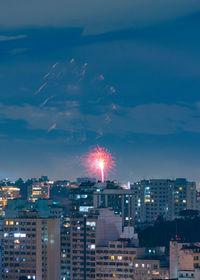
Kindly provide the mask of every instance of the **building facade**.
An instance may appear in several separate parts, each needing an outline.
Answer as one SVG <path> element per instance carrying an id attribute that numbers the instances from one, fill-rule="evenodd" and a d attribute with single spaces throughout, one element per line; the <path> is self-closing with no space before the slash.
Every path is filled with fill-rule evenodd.
<path id="1" fill-rule="evenodd" d="M 122 227 L 121 216 L 114 214 L 113 210 L 107 209 L 90 209 L 88 213 L 75 213 L 71 218 L 71 238 L 70 242 L 71 246 L 70 254 L 71 272 L 71 279 L 76 280 L 86 280 L 95 279 L 96 267 L 96 260 L 95 258 L 96 246 L 105 245 L 111 240 L 115 240 L 119 238 L 122 232 Z"/>
<path id="2" fill-rule="evenodd" d="M 96 249 L 96 280 L 103 280 L 101 279 L 109 280 L 116 279 L 139 280 L 162 279 L 169 279 L 169 271 L 168 262 L 164 253 L 160 248 L 143 248 L 136 247 L 132 244 L 131 240 L 123 239 L 115 241 L 108 242 L 108 246 L 98 246 Z"/>
<path id="3" fill-rule="evenodd" d="M 18 280 L 20 277 L 25 276 L 29 279 L 44 280 L 60 280 L 60 219 L 40 218 L 38 212 L 31 212 L 25 211 L 20 213 L 18 218 L 4 220 L 3 253 L 3 269 L 2 267 L 3 280 L 8 279 Z"/>
<path id="4" fill-rule="evenodd" d="M 170 277 L 182 280 L 185 279 L 191 279 L 196 280 L 200 279 L 200 243 L 198 242 L 190 244 L 191 243 L 183 243 L 179 241 L 171 241 L 170 244 Z"/>
<path id="5" fill-rule="evenodd" d="M 181 211 L 187 209 L 196 210 L 196 184 L 193 182 L 189 182 L 185 179 L 178 179 L 174 180 L 164 179 L 153 179 L 151 180 L 143 180 L 132 185 L 132 190 L 134 191 L 135 203 L 135 218 L 136 222 L 141 223 L 152 222 L 156 220 L 159 216 L 162 216 L 168 220 L 172 220 L 178 217 Z"/>
<path id="6" fill-rule="evenodd" d="M 115 213 L 120 215 L 122 218 L 122 225 L 123 227 L 130 226 L 134 225 L 135 207 L 134 198 L 134 194 L 133 190 L 124 189 L 120 187 L 118 188 L 114 188 L 98 189 L 94 192 L 93 197 L 93 204 L 95 208 L 100 208 L 109 207 L 113 209 Z"/>

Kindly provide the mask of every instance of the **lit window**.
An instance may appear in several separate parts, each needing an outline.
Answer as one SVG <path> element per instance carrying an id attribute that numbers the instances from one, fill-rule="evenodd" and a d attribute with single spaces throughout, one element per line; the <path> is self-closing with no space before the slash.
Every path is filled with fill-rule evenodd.
<path id="1" fill-rule="evenodd" d="M 10 225 L 14 225 L 14 221 L 10 221 L 9 223 Z"/>
<path id="2" fill-rule="evenodd" d="M 122 256 L 118 256 L 117 258 L 118 260 L 122 260 Z"/>
<path id="3" fill-rule="evenodd" d="M 14 237 L 19 238 L 19 237 L 23 238 L 27 236 L 26 235 L 25 233 L 14 233 Z"/>
<path id="4" fill-rule="evenodd" d="M 110 259 L 113 260 L 116 258 L 113 256 L 111 256 Z"/>
<path id="5" fill-rule="evenodd" d="M 140 266 L 136 263 L 135 266 L 137 268 Z"/>
<path id="6" fill-rule="evenodd" d="M 86 222 L 86 225 L 92 226 L 96 226 L 96 222 L 88 222 L 90 221 Z"/>

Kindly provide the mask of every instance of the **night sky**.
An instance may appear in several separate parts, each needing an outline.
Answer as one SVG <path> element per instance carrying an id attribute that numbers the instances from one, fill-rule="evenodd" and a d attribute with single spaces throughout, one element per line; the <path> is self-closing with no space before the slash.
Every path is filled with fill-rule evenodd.
<path id="1" fill-rule="evenodd" d="M 200 0 L 169 0 L 165 1 L 155 0 L 103 0 L 99 1 L 91 0 L 50 0 L 17 0 L 0 1 L 0 174 L 0 178 L 8 177 L 14 179 L 21 176 L 25 178 L 46 175 L 53 179 L 60 178 L 72 179 L 83 175 L 80 164 L 80 156 L 88 152 L 90 147 L 97 144 L 108 148 L 116 158 L 116 171 L 111 177 L 124 181 L 134 181 L 145 178 L 170 178 L 183 177 L 200 182 L 200 4 Z"/>

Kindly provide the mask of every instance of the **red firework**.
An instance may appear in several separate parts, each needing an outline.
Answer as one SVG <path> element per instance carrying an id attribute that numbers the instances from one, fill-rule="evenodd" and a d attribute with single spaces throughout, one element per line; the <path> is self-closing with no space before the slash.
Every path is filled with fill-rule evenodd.
<path id="1" fill-rule="evenodd" d="M 111 155 L 110 151 L 103 147 L 99 147 L 98 144 L 96 147 L 92 148 L 90 148 L 90 150 L 82 159 L 82 163 L 86 168 L 85 172 L 91 175 L 97 176 L 98 180 L 100 177 L 103 183 L 106 177 L 107 177 L 109 172 L 111 172 L 115 165 L 114 157 Z"/>

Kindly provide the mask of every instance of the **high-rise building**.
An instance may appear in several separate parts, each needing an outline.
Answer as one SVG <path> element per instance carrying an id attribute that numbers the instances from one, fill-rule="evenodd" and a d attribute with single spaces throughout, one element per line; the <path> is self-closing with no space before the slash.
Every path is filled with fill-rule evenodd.
<path id="1" fill-rule="evenodd" d="M 71 207 L 72 211 L 79 211 L 80 209 L 80 207 L 93 207 L 93 194 L 95 191 L 97 187 L 94 182 L 84 182 L 77 188 L 72 188 L 70 189 L 69 198 L 71 202 Z"/>
<path id="2" fill-rule="evenodd" d="M 95 256 L 96 246 L 103 245 L 107 245 L 109 240 L 115 240 L 119 238 L 121 234 L 122 226 L 121 217 L 117 215 L 111 210 L 107 208 L 105 209 L 92 209 L 87 213 L 75 213 L 71 218 L 71 248 L 70 252 L 71 262 L 71 279 L 76 280 L 88 280 L 95 279 L 95 273 L 96 269 Z"/>
<path id="3" fill-rule="evenodd" d="M 29 279 L 44 280 L 60 280 L 60 219 L 44 218 L 39 217 L 38 212 L 32 211 L 23 211 L 19 213 L 19 217 L 12 219 L 12 218 L 4 220 L 4 233 L 3 242 L 4 246 L 3 257 L 3 267 L 2 271 L 3 275 L 3 280 L 7 279 L 10 280 L 17 280 L 23 276 Z"/>
<path id="4" fill-rule="evenodd" d="M 179 216 L 180 211 L 187 209 L 196 210 L 196 184 L 193 182 L 189 182 L 185 179 L 178 179 L 174 180 L 164 179 L 152 179 L 150 180 L 143 180 L 132 185 L 132 190 L 134 191 L 135 203 L 135 220 L 140 223 L 151 222 L 155 220 L 160 216 L 164 216 L 167 220 L 173 220 Z"/>
<path id="5" fill-rule="evenodd" d="M 116 214 L 119 214 L 122 218 L 122 227 L 131 226 L 134 224 L 134 216 L 135 212 L 134 205 L 135 207 L 134 198 L 134 194 L 133 190 L 124 189 L 120 187 L 116 188 L 112 187 L 113 188 L 107 188 L 103 189 L 99 188 L 94 192 L 93 197 L 93 204 L 95 208 L 99 208 L 104 207 L 112 208 Z"/>
<path id="6" fill-rule="evenodd" d="M 28 187 L 28 199 L 30 200 L 45 199 L 49 199 L 50 195 L 50 184 L 47 182 L 35 182 L 29 186 Z"/>
<path id="7" fill-rule="evenodd" d="M 63 226 L 61 229 L 61 254 L 60 263 L 61 267 L 60 272 L 60 280 L 71 280 L 70 275 L 70 227 Z"/>
<path id="8" fill-rule="evenodd" d="M 134 198 L 133 194 L 134 194 L 133 190 L 125 189 L 121 187 L 118 183 L 108 181 L 104 183 L 99 182 L 95 184 L 94 182 L 87 182 L 83 183 L 76 189 L 71 189 L 69 198 L 70 198 L 73 210 L 83 211 L 87 208 L 112 208 L 116 214 L 119 214 L 122 218 L 122 227 L 128 226 L 132 226 L 134 223 Z"/>

